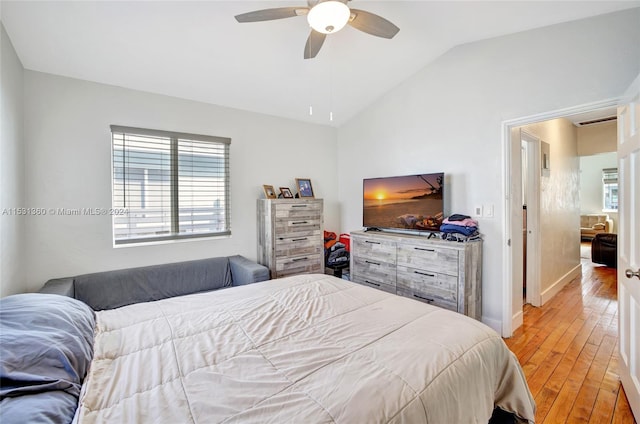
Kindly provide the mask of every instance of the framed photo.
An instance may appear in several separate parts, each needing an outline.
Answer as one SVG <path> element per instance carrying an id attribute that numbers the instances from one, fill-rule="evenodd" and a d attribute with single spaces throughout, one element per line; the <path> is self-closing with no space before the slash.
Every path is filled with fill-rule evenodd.
<path id="1" fill-rule="evenodd" d="M 283 198 L 293 198 L 293 195 L 291 191 L 288 187 L 280 187 L 280 193 Z"/>
<path id="2" fill-rule="evenodd" d="M 276 199 L 277 197 L 273 186 L 271 185 L 263 185 L 263 188 L 266 198 L 271 199 Z"/>
<path id="3" fill-rule="evenodd" d="M 300 199 L 301 198 L 314 198 L 314 195 L 312 187 L 311 180 L 310 179 L 296 178 L 296 184 Z"/>

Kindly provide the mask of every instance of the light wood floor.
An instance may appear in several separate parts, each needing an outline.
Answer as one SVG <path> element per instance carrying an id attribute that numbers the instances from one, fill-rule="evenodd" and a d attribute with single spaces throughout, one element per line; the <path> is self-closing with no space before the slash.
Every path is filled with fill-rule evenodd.
<path id="1" fill-rule="evenodd" d="M 525 304 L 524 313 L 524 325 L 515 332 L 513 337 L 505 340 L 510 349 L 516 354 L 525 372 L 529 386 L 537 405 L 536 424 L 574 423 L 635 423 L 625 394 L 621 386 L 617 372 L 618 320 L 616 270 L 591 263 L 589 259 L 582 258 L 582 279 L 575 279 L 540 309 Z"/>

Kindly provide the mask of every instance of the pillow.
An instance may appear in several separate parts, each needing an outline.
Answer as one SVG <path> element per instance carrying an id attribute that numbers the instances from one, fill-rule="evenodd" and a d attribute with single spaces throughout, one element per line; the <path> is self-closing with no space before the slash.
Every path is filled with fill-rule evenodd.
<path id="1" fill-rule="evenodd" d="M 92 358 L 95 320 L 94 312 L 85 304 L 73 298 L 50 294 L 31 293 L 10 296 L 0 299 L 0 422 L 71 422 L 76 407 L 70 408 L 77 400 Z M 43 420 L 42 411 L 58 411 L 64 415 L 47 420 Z M 31 407 L 36 403 L 43 406 L 39 410 Z"/>
<path id="2" fill-rule="evenodd" d="M 592 226 L 592 229 L 597 230 L 604 230 L 605 228 L 605 224 L 603 223 L 597 223 Z"/>

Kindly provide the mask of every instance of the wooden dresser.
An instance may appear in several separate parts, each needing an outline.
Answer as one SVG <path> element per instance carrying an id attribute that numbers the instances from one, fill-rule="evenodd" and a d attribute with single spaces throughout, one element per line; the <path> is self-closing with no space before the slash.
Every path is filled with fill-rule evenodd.
<path id="1" fill-rule="evenodd" d="M 408 297 L 458 312 L 479 320 L 481 319 L 481 307 L 482 241 L 459 243 L 418 236 L 393 233 L 356 231 L 351 233 L 351 281 L 389 292 Z"/>
<path id="2" fill-rule="evenodd" d="M 258 262 L 268 267 L 272 278 L 277 278 L 295 274 L 312 273 L 324 273 L 323 207 L 323 199 L 259 199 L 257 204 L 258 234 Z"/>

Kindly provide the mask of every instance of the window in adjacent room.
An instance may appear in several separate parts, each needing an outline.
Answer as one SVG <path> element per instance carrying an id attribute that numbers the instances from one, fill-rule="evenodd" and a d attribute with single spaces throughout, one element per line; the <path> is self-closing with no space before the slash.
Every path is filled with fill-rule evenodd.
<path id="1" fill-rule="evenodd" d="M 112 138 L 112 192 L 114 213 L 113 220 L 114 245 L 119 245 L 212 236 L 230 235 L 229 168 L 229 149 L 231 140 L 227 138 L 116 126 L 111 126 Z"/>
<path id="2" fill-rule="evenodd" d="M 618 211 L 618 168 L 608 168 L 602 170 L 603 192 L 603 211 Z"/>

